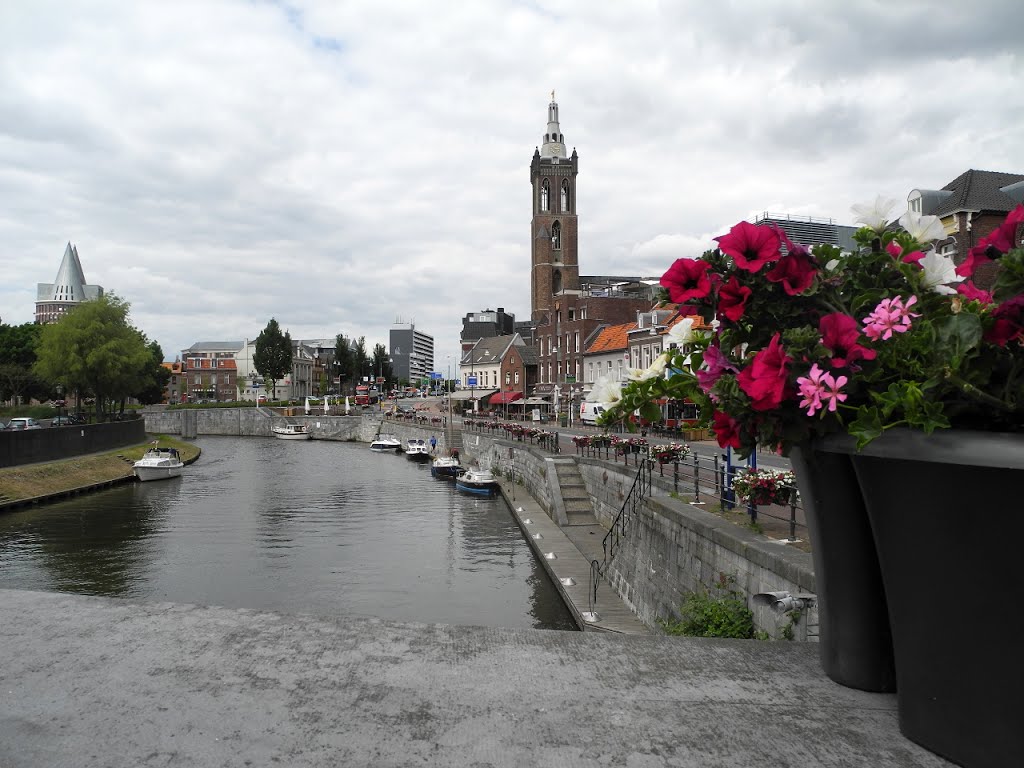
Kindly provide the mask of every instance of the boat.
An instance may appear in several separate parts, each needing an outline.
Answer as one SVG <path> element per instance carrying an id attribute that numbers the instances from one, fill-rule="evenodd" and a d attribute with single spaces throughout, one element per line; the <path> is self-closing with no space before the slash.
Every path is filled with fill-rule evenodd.
<path id="1" fill-rule="evenodd" d="M 311 438 L 311 433 L 307 424 L 292 424 L 287 424 L 272 426 L 272 431 L 275 437 L 288 440 L 306 440 Z"/>
<path id="2" fill-rule="evenodd" d="M 490 470 L 470 468 L 460 473 L 455 478 L 456 489 L 479 495 L 495 495 L 499 489 L 499 483 Z"/>
<path id="3" fill-rule="evenodd" d="M 462 468 L 457 454 L 448 456 L 440 457 L 433 460 L 431 468 L 431 473 L 433 477 L 446 479 L 455 478 L 460 472 Z"/>
<path id="4" fill-rule="evenodd" d="M 429 446 L 423 439 L 417 438 L 413 438 L 406 441 L 404 451 L 407 457 L 414 460 L 425 461 L 430 458 L 430 451 Z"/>
<path id="5" fill-rule="evenodd" d="M 370 450 L 377 452 L 396 452 L 402 448 L 402 444 L 400 440 L 393 435 L 387 434 L 378 434 L 370 444 Z"/>
<path id="6" fill-rule="evenodd" d="M 141 481 L 147 481 L 172 478 L 180 476 L 184 465 L 177 450 L 169 447 L 162 448 L 155 442 L 152 447 L 148 449 L 140 460 L 133 463 L 134 475 Z"/>

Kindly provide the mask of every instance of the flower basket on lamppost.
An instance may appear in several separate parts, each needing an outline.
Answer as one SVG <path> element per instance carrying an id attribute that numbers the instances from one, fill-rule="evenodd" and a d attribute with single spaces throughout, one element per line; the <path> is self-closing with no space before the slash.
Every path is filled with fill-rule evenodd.
<path id="1" fill-rule="evenodd" d="M 699 258 L 678 258 L 661 280 L 673 301 L 712 324 L 710 333 L 675 324 L 678 345 L 629 382 L 604 417 L 611 424 L 638 409 L 645 418 L 656 419 L 658 399 L 687 398 L 698 405 L 720 444 L 745 456 L 759 447 L 791 455 L 811 536 L 819 608 L 821 662 L 828 676 L 846 686 L 897 693 L 901 730 L 909 738 L 965 766 L 1014 764 L 1024 746 L 1016 718 L 1020 690 L 1005 661 L 1016 656 L 1017 637 L 1007 632 L 981 632 L 970 622 L 950 621 L 950 606 L 969 606 L 973 615 L 999 616 L 1024 588 L 1013 543 L 1024 534 L 1024 518 L 1007 502 L 1024 480 L 1024 205 L 1017 206 L 1000 226 L 980 238 L 958 264 L 935 245 L 948 237 L 938 218 L 909 211 L 890 225 L 894 200 L 854 208 L 860 228 L 851 253 L 833 245 L 793 243 L 778 227 L 740 222 Z M 977 588 L 977 573 L 985 573 L 986 589 Z M 987 273 L 992 279 L 975 283 L 974 276 Z"/>

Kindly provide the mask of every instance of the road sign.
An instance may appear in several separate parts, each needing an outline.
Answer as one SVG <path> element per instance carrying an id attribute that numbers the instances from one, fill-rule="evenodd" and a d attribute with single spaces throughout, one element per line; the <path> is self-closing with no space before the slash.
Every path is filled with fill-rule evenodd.
<path id="1" fill-rule="evenodd" d="M 380 384 L 386 382 L 386 378 L 384 377 L 376 377 L 376 383 Z"/>
<path id="2" fill-rule="evenodd" d="M 469 376 L 467 379 L 467 386 L 474 387 L 478 385 L 478 381 L 477 377 L 473 376 Z"/>
<path id="3" fill-rule="evenodd" d="M 430 375 L 430 379 L 435 380 L 439 380 L 443 378 L 443 375 L 439 372 L 430 372 L 429 377 Z"/>
<path id="4" fill-rule="evenodd" d="M 567 375 L 565 378 L 566 383 L 567 383 L 571 384 L 576 383 L 576 377 L 572 375 Z"/>

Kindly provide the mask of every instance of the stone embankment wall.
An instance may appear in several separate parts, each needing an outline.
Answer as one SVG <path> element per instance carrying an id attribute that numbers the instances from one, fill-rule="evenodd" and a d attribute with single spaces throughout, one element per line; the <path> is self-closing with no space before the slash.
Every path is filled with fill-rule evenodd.
<path id="1" fill-rule="evenodd" d="M 370 443 L 379 432 L 391 434 L 403 441 L 413 437 L 428 439 L 432 435 L 437 437 L 439 452 L 447 449 L 447 443 L 444 429 L 434 426 L 385 420 L 380 412 L 372 411 L 348 415 L 311 415 L 285 416 L 265 408 L 225 408 L 161 410 L 144 411 L 145 431 L 150 433 L 180 435 L 186 439 L 199 435 L 272 436 L 272 425 L 288 423 L 305 423 L 310 425 L 313 439 Z"/>
<path id="2" fill-rule="evenodd" d="M 61 427 L 0 432 L 0 467 L 8 467 L 43 461 L 50 461 L 120 448 L 141 443 L 146 440 L 146 428 L 142 419 L 131 419 L 126 421 Z"/>
<path id="3" fill-rule="evenodd" d="M 778 613 L 766 604 L 755 603 L 751 598 L 758 593 L 784 591 L 795 594 L 814 594 L 815 584 L 811 555 L 771 540 L 671 495 L 672 481 L 655 476 L 652 496 L 635 511 L 608 571 L 611 586 L 647 627 L 656 627 L 659 619 L 678 617 L 681 604 L 689 593 L 715 588 L 723 575 L 734 582 L 730 585 L 747 598 L 758 629 L 778 638 L 787 627 L 794 640 L 817 641 L 818 609 L 813 605 L 798 617 Z M 636 465 L 566 454 L 558 458 L 524 443 L 467 432 L 463 436 L 466 457 L 505 477 L 513 477 L 524 485 L 554 520 L 558 515 L 558 490 L 552 487 L 555 476 L 552 462 L 576 459 L 599 523 L 608 530 L 618 514 L 637 475 Z M 702 497 L 710 504 L 718 504 L 709 496 Z"/>

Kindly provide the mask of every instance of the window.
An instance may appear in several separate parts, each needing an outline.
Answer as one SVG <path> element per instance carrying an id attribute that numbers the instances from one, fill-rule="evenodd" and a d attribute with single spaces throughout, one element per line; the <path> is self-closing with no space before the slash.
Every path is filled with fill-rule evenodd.
<path id="1" fill-rule="evenodd" d="M 561 186 L 560 210 L 564 212 L 570 211 L 569 183 L 568 180 L 563 180 Z"/>
<path id="2" fill-rule="evenodd" d="M 575 310 L 574 308 L 570 308 L 566 311 L 568 311 L 568 320 L 571 322 L 575 320 Z"/>
<path id="3" fill-rule="evenodd" d="M 541 184 L 540 199 L 540 210 L 545 212 L 549 210 L 550 185 L 548 179 L 544 179 Z"/>
<path id="4" fill-rule="evenodd" d="M 580 352 L 580 334 L 578 330 L 574 334 L 574 342 L 575 352 Z"/>
<path id="5" fill-rule="evenodd" d="M 511 383 L 511 373 L 506 371 L 505 376 L 505 384 L 508 385 Z"/>
<path id="6" fill-rule="evenodd" d="M 520 381 L 520 373 L 517 369 L 517 371 L 515 371 L 514 380 L 515 385 L 519 385 Z"/>
<path id="7" fill-rule="evenodd" d="M 555 250 L 561 250 L 561 228 L 560 223 L 556 221 L 552 225 L 551 236 L 552 248 Z"/>

